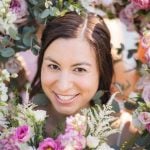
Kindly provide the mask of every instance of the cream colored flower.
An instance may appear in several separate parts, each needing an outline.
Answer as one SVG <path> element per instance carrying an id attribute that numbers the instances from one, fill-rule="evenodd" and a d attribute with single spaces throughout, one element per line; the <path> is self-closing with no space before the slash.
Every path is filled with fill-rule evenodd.
<path id="1" fill-rule="evenodd" d="M 100 142 L 98 138 L 90 135 L 88 135 L 87 138 L 87 146 L 90 148 L 96 148 L 98 146 L 99 142 Z"/>
<path id="2" fill-rule="evenodd" d="M 35 110 L 37 111 L 33 111 L 34 116 L 37 122 L 40 121 L 44 121 L 46 117 L 46 111 L 42 110 Z"/>
<path id="3" fill-rule="evenodd" d="M 108 145 L 109 144 L 104 143 L 102 145 L 95 149 L 98 150 L 116 150 L 112 148 Z"/>

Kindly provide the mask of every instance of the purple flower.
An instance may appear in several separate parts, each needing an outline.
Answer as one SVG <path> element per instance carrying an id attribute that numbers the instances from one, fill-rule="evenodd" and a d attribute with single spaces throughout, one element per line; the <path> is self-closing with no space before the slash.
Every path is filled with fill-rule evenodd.
<path id="1" fill-rule="evenodd" d="M 148 131 L 149 133 L 150 131 L 150 124 L 148 124 L 147 123 L 146 128 Z"/>
<path id="2" fill-rule="evenodd" d="M 15 140 L 14 135 L 10 135 L 10 136 L 3 139 L 0 139 L 0 150 L 20 150 L 18 146 L 15 144 Z"/>
<path id="3" fill-rule="evenodd" d="M 30 139 L 30 135 L 31 135 L 29 126 L 25 125 L 24 125 L 22 126 L 21 126 L 17 128 L 16 127 L 15 134 L 15 139 L 19 142 L 26 142 Z"/>
<path id="4" fill-rule="evenodd" d="M 131 0 L 132 3 L 137 6 L 141 9 L 149 9 L 150 7 L 150 0 Z"/>
<path id="5" fill-rule="evenodd" d="M 120 20 L 127 26 L 128 30 L 134 30 L 135 26 L 134 28 L 134 14 L 139 10 L 138 7 L 137 7 L 131 3 L 132 4 L 127 5 L 125 8 L 120 11 L 119 16 Z"/>
<path id="6" fill-rule="evenodd" d="M 67 132 L 64 134 L 59 135 L 56 141 L 58 141 L 61 145 L 63 149 L 76 150 L 82 150 L 84 149 L 86 145 L 86 141 L 85 137 L 75 130 L 69 130 L 71 131 Z"/>
<path id="7" fill-rule="evenodd" d="M 150 113 L 148 112 L 140 112 L 140 113 L 138 117 L 138 118 L 141 122 L 141 123 L 145 125 L 150 124 Z"/>
<path id="8" fill-rule="evenodd" d="M 59 149 L 58 149 L 57 142 L 55 142 L 55 140 L 51 138 L 48 138 L 44 139 L 41 143 L 40 141 L 39 146 L 37 150 L 61 150 Z"/>
<path id="9" fill-rule="evenodd" d="M 150 84 L 147 84 L 146 87 L 145 85 L 142 93 L 142 97 L 146 103 L 147 104 L 149 104 L 150 106 Z"/>
<path id="10" fill-rule="evenodd" d="M 18 19 L 19 19 L 27 15 L 28 13 L 27 8 L 27 4 L 25 0 L 11 0 L 10 7 L 11 12 L 15 14 L 16 14 L 17 18 Z"/>

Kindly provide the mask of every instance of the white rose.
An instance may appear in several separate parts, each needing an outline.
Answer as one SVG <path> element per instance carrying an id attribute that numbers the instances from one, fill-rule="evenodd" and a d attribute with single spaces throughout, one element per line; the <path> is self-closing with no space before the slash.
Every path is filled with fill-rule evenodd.
<path id="1" fill-rule="evenodd" d="M 46 117 L 46 111 L 42 110 L 35 110 L 37 111 L 33 111 L 34 116 L 37 122 L 38 121 L 44 121 Z"/>
<path id="2" fill-rule="evenodd" d="M 90 148 L 96 148 L 97 147 L 99 143 L 99 139 L 96 137 L 89 135 L 87 137 L 87 146 Z"/>

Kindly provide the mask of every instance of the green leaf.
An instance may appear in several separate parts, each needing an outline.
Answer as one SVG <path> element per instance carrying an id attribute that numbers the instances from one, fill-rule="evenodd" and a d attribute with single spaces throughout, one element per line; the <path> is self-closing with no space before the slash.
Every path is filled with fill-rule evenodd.
<path id="1" fill-rule="evenodd" d="M 9 47 L 8 48 L 4 48 L 1 52 L 1 56 L 8 58 L 9 57 L 13 56 L 15 53 L 14 49 Z"/>
<path id="2" fill-rule="evenodd" d="M 28 47 L 31 47 L 32 41 L 32 34 L 29 32 L 25 34 L 23 38 L 23 44 Z"/>
<path id="3" fill-rule="evenodd" d="M 2 39 L 1 43 L 3 47 L 4 47 L 9 44 L 10 41 L 9 40 L 8 36 L 6 36 Z"/>
<path id="4" fill-rule="evenodd" d="M 50 14 L 50 10 L 49 9 L 45 9 L 41 14 L 40 16 L 42 19 L 48 17 Z"/>
<path id="5" fill-rule="evenodd" d="M 38 3 L 38 1 L 36 0 L 29 0 L 30 3 L 34 5 L 37 5 Z"/>
<path id="6" fill-rule="evenodd" d="M 16 30 L 11 27 L 8 29 L 10 37 L 15 40 L 20 40 L 20 37 L 19 39 L 18 34 Z"/>

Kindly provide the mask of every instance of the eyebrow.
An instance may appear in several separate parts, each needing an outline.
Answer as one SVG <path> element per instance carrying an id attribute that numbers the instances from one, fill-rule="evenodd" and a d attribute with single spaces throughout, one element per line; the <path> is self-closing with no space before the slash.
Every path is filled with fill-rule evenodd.
<path id="1" fill-rule="evenodd" d="M 92 66 L 90 63 L 86 62 L 79 62 L 81 63 L 77 63 L 72 65 L 73 67 L 82 65 L 91 66 Z M 57 64 L 58 65 L 60 65 L 58 62 L 48 56 L 49 57 L 47 57 L 43 60 L 47 60 Z"/>

